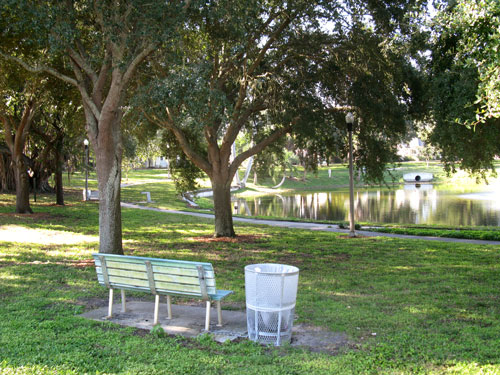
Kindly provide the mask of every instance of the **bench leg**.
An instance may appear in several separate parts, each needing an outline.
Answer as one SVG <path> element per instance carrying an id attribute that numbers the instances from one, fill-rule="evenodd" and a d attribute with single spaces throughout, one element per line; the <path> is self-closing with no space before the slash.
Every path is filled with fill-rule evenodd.
<path id="1" fill-rule="evenodd" d="M 210 301 L 206 301 L 206 314 L 205 327 L 205 331 L 208 332 L 209 332 L 210 318 L 210 309 L 211 305 Z"/>
<path id="2" fill-rule="evenodd" d="M 125 313 L 126 311 L 126 303 L 125 290 L 122 289 L 121 292 L 122 311 L 122 313 Z"/>
<path id="3" fill-rule="evenodd" d="M 155 301 L 154 316 L 154 320 L 153 324 L 155 325 L 158 324 L 159 306 L 159 301 L 160 297 L 157 293 L 155 296 Z"/>
<path id="4" fill-rule="evenodd" d="M 220 300 L 216 302 L 217 308 L 218 319 L 218 323 L 217 325 L 218 327 L 222 327 L 222 315 L 221 306 L 221 302 Z"/>
<path id="5" fill-rule="evenodd" d="M 113 293 L 115 291 L 111 288 L 110 287 L 109 294 L 108 312 L 108 316 L 105 318 L 110 318 L 112 317 L 113 307 Z"/>
<path id="6" fill-rule="evenodd" d="M 167 295 L 167 315 L 168 313 L 167 319 L 172 319 L 171 302 L 171 296 L 169 295 Z"/>

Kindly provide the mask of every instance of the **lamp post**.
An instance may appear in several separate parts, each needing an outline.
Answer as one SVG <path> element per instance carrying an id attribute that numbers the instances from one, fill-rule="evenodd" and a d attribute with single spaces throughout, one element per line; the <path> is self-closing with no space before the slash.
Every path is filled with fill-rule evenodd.
<path id="1" fill-rule="evenodd" d="M 349 237 L 356 237 L 355 229 L 354 216 L 354 196 L 353 173 L 353 153 L 352 134 L 354 121 L 354 117 L 353 113 L 349 112 L 346 116 L 346 122 L 348 131 L 349 141 L 349 179 L 350 201 L 350 209 L 349 216 L 350 228 Z"/>
<path id="2" fill-rule="evenodd" d="M 84 143 L 85 153 L 85 184 L 84 201 L 87 201 L 88 199 L 88 174 L 89 154 L 89 143 L 88 139 L 85 139 L 83 143 Z"/>

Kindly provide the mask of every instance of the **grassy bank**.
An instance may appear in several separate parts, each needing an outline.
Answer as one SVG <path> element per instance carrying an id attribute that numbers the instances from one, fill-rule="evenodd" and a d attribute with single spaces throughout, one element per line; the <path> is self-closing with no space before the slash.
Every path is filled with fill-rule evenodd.
<path id="1" fill-rule="evenodd" d="M 303 170 L 300 166 L 291 179 L 287 178 L 280 188 L 271 190 L 275 192 L 300 191 L 306 190 L 319 191 L 324 191 L 342 187 L 347 187 L 349 184 L 348 164 L 333 164 L 333 165 L 319 167 L 316 173 L 311 172 L 306 174 L 306 179 L 303 181 Z M 428 172 L 434 175 L 434 183 L 440 185 L 450 185 L 462 188 L 466 185 L 468 189 L 480 189 L 484 187 L 484 181 L 477 185 L 475 177 L 470 177 L 467 173 L 460 171 L 450 176 L 447 176 L 442 166 L 439 162 L 431 162 L 428 164 L 424 162 L 404 162 L 394 168 L 389 168 L 385 174 L 384 179 L 384 183 L 390 185 L 404 183 L 403 179 L 403 175 L 407 173 Z M 262 190 L 266 192 L 272 187 L 278 184 L 281 180 L 281 176 L 274 180 L 269 178 L 258 180 L 258 185 L 254 185 L 250 178 L 248 182 L 249 192 Z M 355 184 L 358 188 L 364 186 L 364 183 L 356 175 Z M 498 172 L 500 166 L 500 162 L 495 163 Z M 489 181 L 495 180 L 493 176 L 489 176 Z M 329 171 L 331 169 L 331 178 Z"/>
<path id="2" fill-rule="evenodd" d="M 301 269 L 296 313 L 299 322 L 348 335 L 350 344 L 328 354 L 287 347 L 278 349 L 267 348 L 245 341 L 220 345 L 205 337 L 190 340 L 172 336 L 162 337 L 139 330 L 85 320 L 77 315 L 106 301 L 107 292 L 97 284 L 94 268 L 89 261 L 91 253 L 97 250 L 98 219 L 97 204 L 79 202 L 80 192 L 67 197 L 68 206 L 55 208 L 44 196 L 34 207 L 36 215 L 13 215 L 13 197 L 0 194 L 0 374 L 70 374 L 93 373 L 128 374 L 457 374 L 500 374 L 500 323 L 499 319 L 500 251 L 498 246 L 482 246 L 380 238 L 349 239 L 335 234 L 250 226 L 236 226 L 241 241 L 229 242 L 212 241 L 213 222 L 161 213 L 123 209 L 124 246 L 127 254 L 213 262 L 218 276 L 218 288 L 235 290 L 225 306 L 236 310 L 244 307 L 244 266 L 251 263 L 274 262 L 296 265 Z M 140 294 L 133 297 L 153 299 Z"/>
<path id="3" fill-rule="evenodd" d="M 188 207 L 175 190 L 173 181 L 166 181 L 167 171 L 159 169 L 145 169 L 131 172 L 122 183 L 131 185 L 122 189 L 122 200 L 129 202 L 165 209 L 197 211 Z M 348 172 L 345 165 L 336 164 L 329 167 L 320 167 L 317 175 L 309 174 L 307 181 L 293 180 L 287 180 L 280 189 L 269 189 L 275 183 L 267 179 L 258 185 L 248 184 L 247 188 L 239 191 L 238 196 L 248 196 L 307 191 L 327 191 L 341 188 L 345 189 L 348 182 Z M 500 227 L 476 227 L 411 224 L 404 225 L 399 223 L 385 224 L 374 222 L 359 222 L 365 230 L 369 230 L 400 234 L 500 241 Z M 473 191 L 480 191 L 490 186 L 483 184 L 476 184 L 476 180 L 462 173 L 447 177 L 439 163 L 430 163 L 428 168 L 426 163 L 412 162 L 403 164 L 399 168 L 390 172 L 398 183 L 402 180 L 402 174 L 425 170 L 434 173 L 437 184 L 433 187 L 437 190 L 445 188 L 449 191 L 454 191 L 462 193 L 469 193 Z M 213 201 L 208 198 L 200 198 L 196 200 L 202 209 L 209 210 L 213 209 Z M 70 186 L 80 187 L 84 185 L 83 175 L 76 174 L 72 177 Z M 287 217 L 254 216 L 253 218 L 298 221 L 314 221 Z M 90 174 L 89 186 L 94 189 L 96 185 L 95 174 Z M 149 191 L 154 203 L 145 203 L 146 197 L 143 191 Z M 342 223 L 334 221 L 318 221 L 320 222 L 335 225 Z M 332 178 L 328 178 L 328 169 L 332 169 Z M 204 180 L 199 182 L 206 188 L 208 182 Z M 365 189 L 359 185 L 356 189 Z M 495 179 L 489 182 L 497 183 Z M 392 180 L 387 178 L 388 183 Z"/>

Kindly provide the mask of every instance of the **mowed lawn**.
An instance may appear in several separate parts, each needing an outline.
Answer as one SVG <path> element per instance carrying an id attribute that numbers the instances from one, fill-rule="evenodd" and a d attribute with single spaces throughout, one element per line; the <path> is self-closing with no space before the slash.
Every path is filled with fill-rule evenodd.
<path id="1" fill-rule="evenodd" d="M 123 209 L 123 237 L 125 254 L 212 262 L 216 270 L 218 287 L 236 291 L 222 307 L 244 310 L 244 266 L 251 263 L 273 262 L 291 264 L 301 268 L 296 312 L 297 322 L 348 335 L 350 344 L 329 353 L 320 353 L 292 347 L 268 348 L 244 340 L 223 344 L 216 343 L 207 336 L 189 339 L 85 320 L 77 315 L 106 301 L 107 291 L 98 285 L 90 254 L 98 249 L 98 223 L 97 204 L 79 202 L 81 192 L 66 196 L 67 207 L 54 207 L 48 197 L 40 197 L 33 216 L 14 215 L 12 195 L 0 195 L 0 374 L 9 374 L 364 374 L 500 374 L 500 246 L 484 246 L 383 238 L 364 238 L 350 239 L 337 234 L 254 226 L 237 226 L 236 231 L 241 237 L 234 241 L 216 241 L 211 238 L 213 222 L 184 216 L 129 209 Z M 134 294 L 133 298 L 154 299 L 144 294 Z"/>

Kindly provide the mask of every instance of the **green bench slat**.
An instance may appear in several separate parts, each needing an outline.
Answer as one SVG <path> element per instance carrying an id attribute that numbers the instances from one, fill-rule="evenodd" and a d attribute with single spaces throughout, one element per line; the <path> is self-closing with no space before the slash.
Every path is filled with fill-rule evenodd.
<path id="1" fill-rule="evenodd" d="M 185 296 L 203 297 L 202 294 L 198 272 L 198 267 L 202 265 L 207 294 L 210 300 L 220 301 L 233 291 L 217 290 L 215 283 L 215 275 L 211 264 L 203 262 L 180 261 L 165 259 L 138 257 L 109 254 L 93 254 L 95 262 L 98 280 L 100 284 L 105 286 L 104 277 L 102 273 L 102 265 L 99 257 L 103 256 L 105 260 L 109 284 L 112 288 L 151 292 L 149 280 L 146 265 L 146 261 L 150 262 L 153 270 L 154 288 L 158 294 Z"/>
<path id="2" fill-rule="evenodd" d="M 153 270 L 156 273 L 174 274 L 184 276 L 189 276 L 198 277 L 198 273 L 197 269 L 195 265 L 191 265 L 190 267 L 185 267 L 167 266 L 166 264 L 158 265 L 152 264 Z M 134 271 L 145 271 L 144 263 L 138 263 L 120 262 L 111 260 L 106 262 L 107 268 L 111 268 L 127 270 Z M 205 277 L 209 278 L 213 278 L 215 277 L 213 269 L 210 265 L 210 267 L 203 265 Z M 94 265 L 101 267 L 100 260 L 96 260 Z"/>
<path id="3" fill-rule="evenodd" d="M 161 282 L 155 281 L 155 287 L 158 292 L 161 290 L 166 291 L 174 291 L 179 292 L 184 291 L 201 296 L 201 292 L 199 284 L 197 285 L 181 284 L 175 283 Z M 149 280 L 136 279 L 114 276 L 109 275 L 109 282 L 111 286 L 118 285 L 129 285 L 133 287 L 138 287 L 149 288 Z M 215 287 L 207 287 L 207 294 L 215 294 L 216 290 Z M 104 286 L 104 278 L 98 277 L 99 282 L 102 282 Z"/>
<path id="4" fill-rule="evenodd" d="M 196 277 L 186 276 L 181 276 L 174 274 L 168 274 L 154 273 L 154 277 L 155 281 L 161 281 L 175 283 L 186 284 L 199 285 L 198 274 Z M 136 279 L 148 280 L 147 272 L 144 269 L 143 272 L 138 271 L 134 271 L 112 268 L 107 267 L 108 275 L 113 276 L 118 276 L 131 278 Z M 212 278 L 205 278 L 207 287 L 215 287 L 215 280 Z M 102 267 L 96 267 L 97 273 L 102 274 Z"/>
<path id="5" fill-rule="evenodd" d="M 118 255 L 110 254 L 93 254 L 94 259 L 99 260 L 98 256 L 105 256 L 108 262 L 115 260 L 121 263 L 144 264 L 144 261 L 150 261 L 152 265 L 159 264 L 166 264 L 175 266 L 181 268 L 189 268 L 193 266 L 200 265 L 205 266 L 212 269 L 212 263 L 201 262 L 185 261 L 166 259 L 141 257 Z"/>
<path id="6" fill-rule="evenodd" d="M 180 296 L 185 297 L 197 297 L 197 298 L 201 297 L 200 293 L 181 292 L 177 291 L 163 290 L 157 290 L 157 293 L 160 295 Z M 130 285 L 120 284 L 115 284 L 114 283 L 113 288 L 118 289 L 122 289 L 132 291 L 145 292 L 149 292 L 150 294 L 150 289 L 145 287 L 135 287 Z M 101 285 L 105 286 L 104 284 L 100 282 Z"/>

